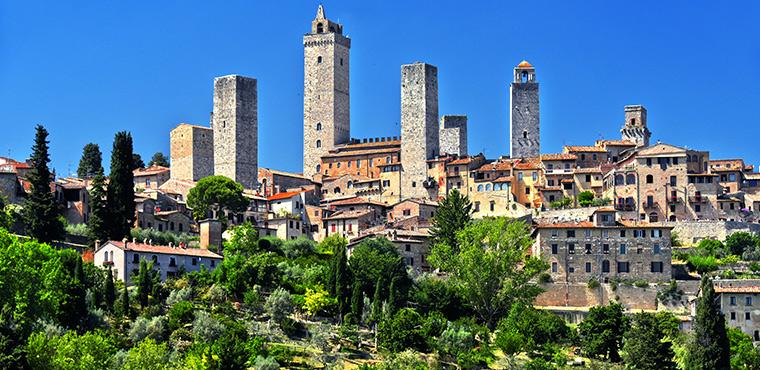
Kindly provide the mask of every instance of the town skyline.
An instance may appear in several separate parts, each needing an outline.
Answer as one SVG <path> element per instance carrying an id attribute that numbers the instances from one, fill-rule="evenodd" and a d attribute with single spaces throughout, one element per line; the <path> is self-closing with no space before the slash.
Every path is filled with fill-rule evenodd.
<path id="1" fill-rule="evenodd" d="M 464 114 L 469 116 L 469 153 L 484 152 L 489 159 L 509 153 L 509 84 L 512 67 L 525 58 L 537 67 L 537 79 L 541 84 L 542 153 L 559 153 L 564 145 L 589 145 L 601 135 L 606 139 L 617 138 L 623 122 L 623 105 L 642 104 L 648 107 L 653 142 L 660 141 L 711 152 L 712 159 L 744 157 L 750 165 L 760 162 L 758 155 L 750 149 L 734 145 L 736 137 L 711 136 L 709 141 L 694 133 L 715 125 L 744 131 L 749 137 L 754 136 L 752 115 L 741 113 L 749 110 L 754 97 L 752 87 L 743 100 L 733 96 L 755 79 L 749 66 L 737 62 L 731 72 L 747 76 L 746 80 L 731 79 L 720 84 L 725 92 L 708 85 L 716 79 L 703 74 L 688 79 L 704 88 L 669 88 L 669 81 L 684 79 L 665 65 L 684 63 L 687 55 L 659 64 L 663 67 L 645 74 L 660 77 L 644 80 L 643 66 L 614 71 L 606 70 L 596 63 L 590 67 L 615 82 L 619 79 L 638 80 L 630 90 L 621 88 L 608 92 L 602 90 L 604 82 L 596 78 L 589 79 L 588 67 L 549 58 L 546 51 L 531 38 L 520 44 L 508 45 L 500 60 L 480 47 L 465 47 L 455 35 L 443 41 L 431 39 L 429 31 L 411 28 L 411 35 L 425 38 L 401 42 L 402 35 L 380 41 L 377 31 L 367 26 L 366 19 L 380 18 L 384 9 L 377 14 L 353 5 L 327 2 L 325 6 L 328 16 L 340 20 L 352 41 L 352 138 L 399 136 L 400 115 L 399 98 L 399 71 L 402 64 L 418 60 L 436 65 L 440 69 L 440 114 Z M 0 154 L 22 159 L 28 156 L 31 143 L 28 139 L 35 123 L 42 123 L 51 131 L 51 162 L 60 177 L 74 173 L 81 153 L 76 149 L 89 142 L 99 143 L 107 159 L 113 134 L 124 129 L 132 131 L 137 152 L 146 159 L 158 150 L 168 155 L 168 131 L 181 122 L 208 126 L 213 76 L 234 73 L 252 77 L 259 81 L 260 110 L 259 127 L 260 166 L 300 173 L 301 150 L 281 151 L 281 137 L 291 137 L 299 143 L 302 127 L 303 69 L 300 39 L 307 30 L 316 6 L 304 5 L 288 9 L 288 15 L 266 7 L 253 9 L 275 15 L 264 21 L 281 24 L 272 41 L 256 48 L 255 52 L 274 55 L 283 49 L 282 68 L 275 70 L 269 64 L 257 69 L 258 63 L 232 56 L 214 65 L 192 67 L 202 74 L 188 74 L 184 81 L 176 81 L 171 73 L 154 83 L 149 79 L 117 85 L 92 83 L 84 89 L 72 88 L 70 96 L 61 96 L 60 100 L 75 99 L 96 103 L 116 93 L 125 104 L 122 108 L 113 99 L 92 110 L 72 104 L 51 108 L 58 103 L 52 97 L 38 94 L 38 110 L 27 108 L 21 119 L 22 97 L 34 97 L 32 86 L 18 85 L 12 71 L 25 70 L 32 66 L 12 67 L 29 54 L 23 52 L 14 60 L 12 42 L 6 51 L 11 57 L 5 70 L 14 89 L 4 89 L 7 118 L 17 126 L 0 150 Z M 473 11 L 464 9 L 461 19 L 477 36 L 484 33 L 501 34 L 489 15 L 479 24 L 472 21 Z M 710 97 L 722 109 L 703 104 L 667 103 L 678 92 L 690 95 L 697 103 Z M 453 43 L 477 58 L 457 58 L 450 48 Z M 168 50 L 163 72 L 171 68 L 174 50 Z M 577 106 L 580 100 L 596 100 L 593 109 Z M 620 51 L 614 50 L 594 59 L 604 62 Z M 527 30 L 517 32 L 508 41 L 531 35 Z M 481 76 L 471 72 L 479 67 L 492 71 Z M 401 26 L 408 22 L 408 14 L 397 16 Z M 736 22 L 727 32 L 743 28 L 742 22 Z M 379 41 L 382 46 L 380 56 L 372 50 Z M 148 101 L 153 94 L 159 94 L 164 101 Z M 177 87 L 178 96 L 169 96 L 170 86 Z M 134 61 L 152 64 L 148 59 L 137 56 Z M 486 83 L 479 90 L 472 89 L 477 81 Z M 58 87 L 52 86 L 44 93 L 54 95 Z M 125 70 L 120 82 L 127 79 L 129 70 Z M 87 131 L 68 129 L 73 124 Z M 124 109 L 133 110 L 130 114 L 120 114 Z M 722 115 L 727 122 L 715 123 Z M 419 46 L 432 44 L 428 51 Z M 129 87 L 124 92 L 115 86 Z M 568 86 L 576 86 L 575 95 Z M 705 113 L 694 117 L 698 109 Z M 157 37 L 165 42 L 169 36 Z M 716 56 L 716 61 L 729 56 Z M 442 12 L 453 10 L 443 6 Z M 393 54 L 392 59 L 382 54 Z"/>

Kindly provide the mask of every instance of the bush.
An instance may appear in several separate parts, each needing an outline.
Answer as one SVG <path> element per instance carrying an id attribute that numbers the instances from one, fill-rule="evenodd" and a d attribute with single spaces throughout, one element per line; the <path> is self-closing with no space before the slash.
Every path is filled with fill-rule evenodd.
<path id="1" fill-rule="evenodd" d="M 393 316 L 382 321 L 379 326 L 377 335 L 378 343 L 381 347 L 385 348 L 392 352 L 396 353 L 408 349 L 414 349 L 424 352 L 428 350 L 426 340 L 421 329 L 424 323 L 422 318 L 416 310 L 409 308 L 403 308 L 398 311 Z"/>
<path id="2" fill-rule="evenodd" d="M 322 313 L 324 313 L 332 306 L 338 305 L 335 299 L 330 297 L 328 293 L 320 286 L 319 286 L 314 290 L 307 288 L 302 308 L 306 311 L 307 315 L 312 316 Z"/>
<path id="3" fill-rule="evenodd" d="M 184 301 L 190 301 L 192 298 L 192 288 L 188 286 L 180 289 L 176 289 L 172 290 L 166 300 L 166 305 L 172 306 L 177 303 Z"/>
<path id="4" fill-rule="evenodd" d="M 273 321 L 279 324 L 284 323 L 285 319 L 293 312 L 293 302 L 290 293 L 281 288 L 277 288 L 266 300 L 265 307 L 265 311 Z"/>
<path id="5" fill-rule="evenodd" d="M 70 235 L 88 237 L 90 236 L 90 231 L 87 224 L 83 223 L 79 223 L 81 224 L 67 224 L 65 228 L 66 233 Z"/>
<path id="6" fill-rule="evenodd" d="M 594 199 L 594 193 L 591 191 L 583 191 L 577 195 L 577 198 L 580 206 L 585 207 L 587 207 L 591 205 Z"/>
<path id="7" fill-rule="evenodd" d="M 548 273 L 544 272 L 540 274 L 539 273 L 538 279 L 539 283 L 545 284 L 546 283 L 550 283 L 552 282 L 552 278 L 550 274 Z"/>
<path id="8" fill-rule="evenodd" d="M 691 271 L 696 271 L 701 275 L 718 269 L 718 261 L 716 257 L 712 256 L 705 256 L 691 255 L 687 261 L 687 265 Z"/>
<path id="9" fill-rule="evenodd" d="M 286 257 L 295 259 L 296 258 L 310 255 L 315 253 L 316 249 L 316 243 L 309 239 L 303 237 L 299 237 L 299 238 L 292 240 L 285 241 L 282 245 L 281 249 Z"/>
<path id="10" fill-rule="evenodd" d="M 587 283 L 587 288 L 590 289 L 595 289 L 600 287 L 600 284 L 598 280 L 591 278 L 593 279 L 589 279 Z"/>
<path id="11" fill-rule="evenodd" d="M 196 341 L 214 341 L 222 335 L 225 329 L 224 325 L 213 317 L 206 311 L 197 311 L 193 323 L 192 334 Z"/>
<path id="12" fill-rule="evenodd" d="M 643 280 L 638 280 L 634 281 L 633 285 L 636 287 L 641 288 L 648 287 L 649 285 L 649 283 L 645 280 L 641 279 Z"/>
<path id="13" fill-rule="evenodd" d="M 181 243 L 187 245 L 198 237 L 194 237 L 187 233 L 179 233 L 179 234 L 166 231 L 160 231 L 150 228 L 146 229 L 140 228 L 135 228 L 130 231 L 130 236 L 137 239 L 139 243 L 145 240 L 152 241 L 152 245 L 167 245 L 171 243 L 178 245 Z"/>
<path id="14" fill-rule="evenodd" d="M 128 336 L 133 343 L 138 343 L 148 338 L 158 341 L 162 341 L 164 334 L 164 318 L 161 316 L 157 316 L 152 318 L 148 318 L 141 316 L 136 319 L 130 328 Z"/>
<path id="15" fill-rule="evenodd" d="M 280 366 L 274 357 L 256 356 L 253 362 L 253 368 L 256 370 L 279 370 Z"/>
<path id="16" fill-rule="evenodd" d="M 192 303 L 187 301 L 183 301 L 179 302 L 172 306 L 167 314 L 167 322 L 169 331 L 173 331 L 193 321 L 194 315 L 194 307 Z"/>

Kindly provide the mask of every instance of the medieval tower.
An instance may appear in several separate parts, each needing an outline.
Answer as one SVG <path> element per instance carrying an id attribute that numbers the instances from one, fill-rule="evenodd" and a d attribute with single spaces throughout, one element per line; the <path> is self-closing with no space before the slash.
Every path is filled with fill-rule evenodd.
<path id="1" fill-rule="evenodd" d="M 440 139 L 440 154 L 451 154 L 459 156 L 467 156 L 467 115 L 443 115 L 440 120 L 439 141 Z"/>
<path id="2" fill-rule="evenodd" d="M 438 97 L 438 88 L 437 67 L 423 63 L 415 63 L 401 66 L 401 160 L 402 164 L 401 185 L 401 194 L 403 198 L 432 198 L 432 194 L 437 193 L 436 184 L 428 180 L 427 169 L 427 160 L 434 158 L 439 154 Z"/>
<path id="3" fill-rule="evenodd" d="M 324 9 L 320 4 L 316 17 L 312 22 L 310 33 L 304 35 L 304 135 L 303 150 L 304 154 L 303 169 L 304 176 L 310 178 L 320 171 L 320 158 L 337 145 L 348 143 L 350 139 L 349 58 L 350 39 L 344 36 L 342 25 L 326 19 Z"/>
<path id="4" fill-rule="evenodd" d="M 510 86 L 510 130 L 511 134 L 510 157 L 515 158 L 534 157 L 540 154 L 539 102 L 539 88 L 535 73 L 535 68 L 526 61 L 522 61 L 514 70 L 514 78 Z"/>
<path id="5" fill-rule="evenodd" d="M 226 176 L 240 183 L 247 189 L 255 189 L 258 175 L 258 150 L 257 83 L 256 79 L 235 75 L 229 75 L 215 78 L 214 83 L 213 112 L 212 122 L 214 153 L 214 174 Z"/>
<path id="6" fill-rule="evenodd" d="M 625 113 L 625 122 L 623 128 L 621 129 L 622 139 L 633 142 L 639 147 L 647 147 L 649 144 L 651 133 L 647 126 L 647 111 L 645 107 L 641 105 L 629 105 L 624 107 Z"/>

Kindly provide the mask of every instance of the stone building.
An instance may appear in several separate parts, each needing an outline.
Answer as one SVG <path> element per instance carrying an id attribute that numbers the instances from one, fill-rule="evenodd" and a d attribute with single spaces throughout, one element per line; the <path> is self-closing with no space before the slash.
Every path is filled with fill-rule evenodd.
<path id="1" fill-rule="evenodd" d="M 439 134 L 440 146 L 440 150 L 441 154 L 450 154 L 460 156 L 467 156 L 467 115 L 445 115 L 441 117 Z"/>
<path id="2" fill-rule="evenodd" d="M 510 127 L 511 137 L 510 158 L 535 157 L 540 154 L 539 96 L 539 88 L 535 73 L 535 68 L 526 61 L 522 61 L 514 70 L 514 78 L 510 86 Z"/>
<path id="3" fill-rule="evenodd" d="M 374 238 L 385 238 L 395 245 L 398 252 L 407 267 L 417 273 L 426 272 L 430 272 L 432 269 L 427 261 L 427 257 L 430 253 L 430 237 L 427 230 L 421 231 L 390 228 L 383 227 L 351 240 L 347 247 L 347 254 L 350 256 L 354 249 L 364 240 Z"/>
<path id="4" fill-rule="evenodd" d="M 413 217 L 417 218 L 418 222 L 425 223 L 430 223 L 430 221 L 434 216 L 438 208 L 438 203 L 430 200 L 410 198 L 393 205 L 387 216 L 387 220 L 391 223 Z"/>
<path id="5" fill-rule="evenodd" d="M 741 189 L 747 167 L 742 159 L 725 159 L 723 160 L 710 160 L 708 164 L 711 173 L 718 175 L 718 181 L 722 189 L 721 189 L 723 193 L 736 193 Z"/>
<path id="6" fill-rule="evenodd" d="M 647 126 L 647 111 L 645 107 L 641 105 L 629 105 L 625 107 L 625 122 L 621 132 L 623 141 L 627 141 L 635 143 L 637 147 L 648 147 L 651 134 Z"/>
<path id="7" fill-rule="evenodd" d="M 472 156 L 467 156 L 458 158 L 446 163 L 446 194 L 455 189 L 466 196 L 470 194 L 474 180 L 473 176 L 471 176 L 472 171 L 479 168 L 485 164 L 486 160 L 483 154 L 482 153 Z"/>
<path id="8" fill-rule="evenodd" d="M 301 175 L 302 174 L 293 173 L 266 168 L 258 168 L 258 181 L 260 185 L 260 194 L 266 197 L 275 194 L 304 186 L 309 186 L 313 184 L 312 180 Z"/>
<path id="9" fill-rule="evenodd" d="M 169 168 L 157 165 L 154 165 L 146 168 L 138 168 L 133 171 L 133 175 L 134 189 L 137 191 L 141 191 L 147 189 L 157 189 L 167 181 L 170 179 L 170 170 Z"/>
<path id="10" fill-rule="evenodd" d="M 437 193 L 436 182 L 428 181 L 427 166 L 427 160 L 435 158 L 439 153 L 438 102 L 438 87 L 437 68 L 431 64 L 419 63 L 409 64 L 401 66 L 401 153 L 402 163 L 401 186 L 401 198 L 434 198 Z"/>
<path id="11" fill-rule="evenodd" d="M 258 127 L 257 104 L 257 79 L 235 75 L 229 75 L 215 78 L 214 83 L 213 116 L 212 120 L 214 152 L 214 174 L 225 176 L 238 182 L 248 189 L 256 189 L 258 173 Z"/>
<path id="12" fill-rule="evenodd" d="M 56 180 L 54 185 L 56 198 L 62 206 L 62 215 L 69 224 L 73 224 L 88 223 L 90 212 L 90 198 L 88 188 L 90 185 L 90 180 L 74 178 L 60 178 Z"/>
<path id="13" fill-rule="evenodd" d="M 304 154 L 303 173 L 305 177 L 310 178 L 321 171 L 320 158 L 337 145 L 348 143 L 350 139 L 350 104 L 349 81 L 349 52 L 352 40 L 343 35 L 343 26 L 326 18 L 324 8 L 320 4 L 316 17 L 312 22 L 311 29 L 303 38 L 304 52 L 304 135 L 303 150 Z"/>
<path id="14" fill-rule="evenodd" d="M 533 249 L 533 255 L 542 257 L 550 266 L 550 276 L 554 282 L 565 283 L 585 283 L 592 279 L 605 283 L 613 279 L 628 280 L 645 280 L 651 283 L 668 282 L 671 278 L 671 247 L 670 242 L 671 226 L 620 220 L 614 209 L 608 208 L 600 208 L 595 211 L 590 220 L 571 221 L 541 220 L 534 226 L 535 243 Z"/>
<path id="15" fill-rule="evenodd" d="M 170 174 L 172 179 L 191 181 L 196 181 L 214 174 L 214 148 L 213 131 L 211 128 L 181 123 L 170 132 Z"/>
<path id="16" fill-rule="evenodd" d="M 746 334 L 753 338 L 754 343 L 760 341 L 760 279 L 715 279 L 713 282 L 715 292 L 718 297 L 721 311 L 725 316 L 726 325 L 740 329 Z"/>
<path id="17" fill-rule="evenodd" d="M 345 175 L 368 178 L 378 178 L 381 171 L 381 165 L 398 164 L 400 160 L 401 142 L 398 137 L 378 137 L 374 138 L 356 139 L 348 143 L 340 145 L 322 155 L 320 162 L 321 173 L 316 178 L 329 177 L 337 177 Z"/>

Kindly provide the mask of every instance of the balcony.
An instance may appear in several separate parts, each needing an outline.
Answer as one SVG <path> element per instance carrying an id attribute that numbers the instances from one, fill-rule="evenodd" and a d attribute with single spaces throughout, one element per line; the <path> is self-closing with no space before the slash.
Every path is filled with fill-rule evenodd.
<path id="1" fill-rule="evenodd" d="M 703 196 L 699 195 L 689 196 L 689 202 L 692 203 L 700 203 L 707 202 L 707 198 Z"/>
<path id="2" fill-rule="evenodd" d="M 677 196 L 669 196 L 667 199 L 668 203 L 671 204 L 678 203 L 682 200 Z"/>
<path id="3" fill-rule="evenodd" d="M 633 211 L 634 209 L 634 205 L 632 204 L 623 204 L 619 203 L 615 205 L 615 209 L 619 211 Z"/>
<path id="4" fill-rule="evenodd" d="M 659 202 L 650 202 L 644 201 L 643 203 L 642 201 L 642 206 L 644 209 L 648 209 L 657 208 L 659 204 L 657 203 Z"/>

